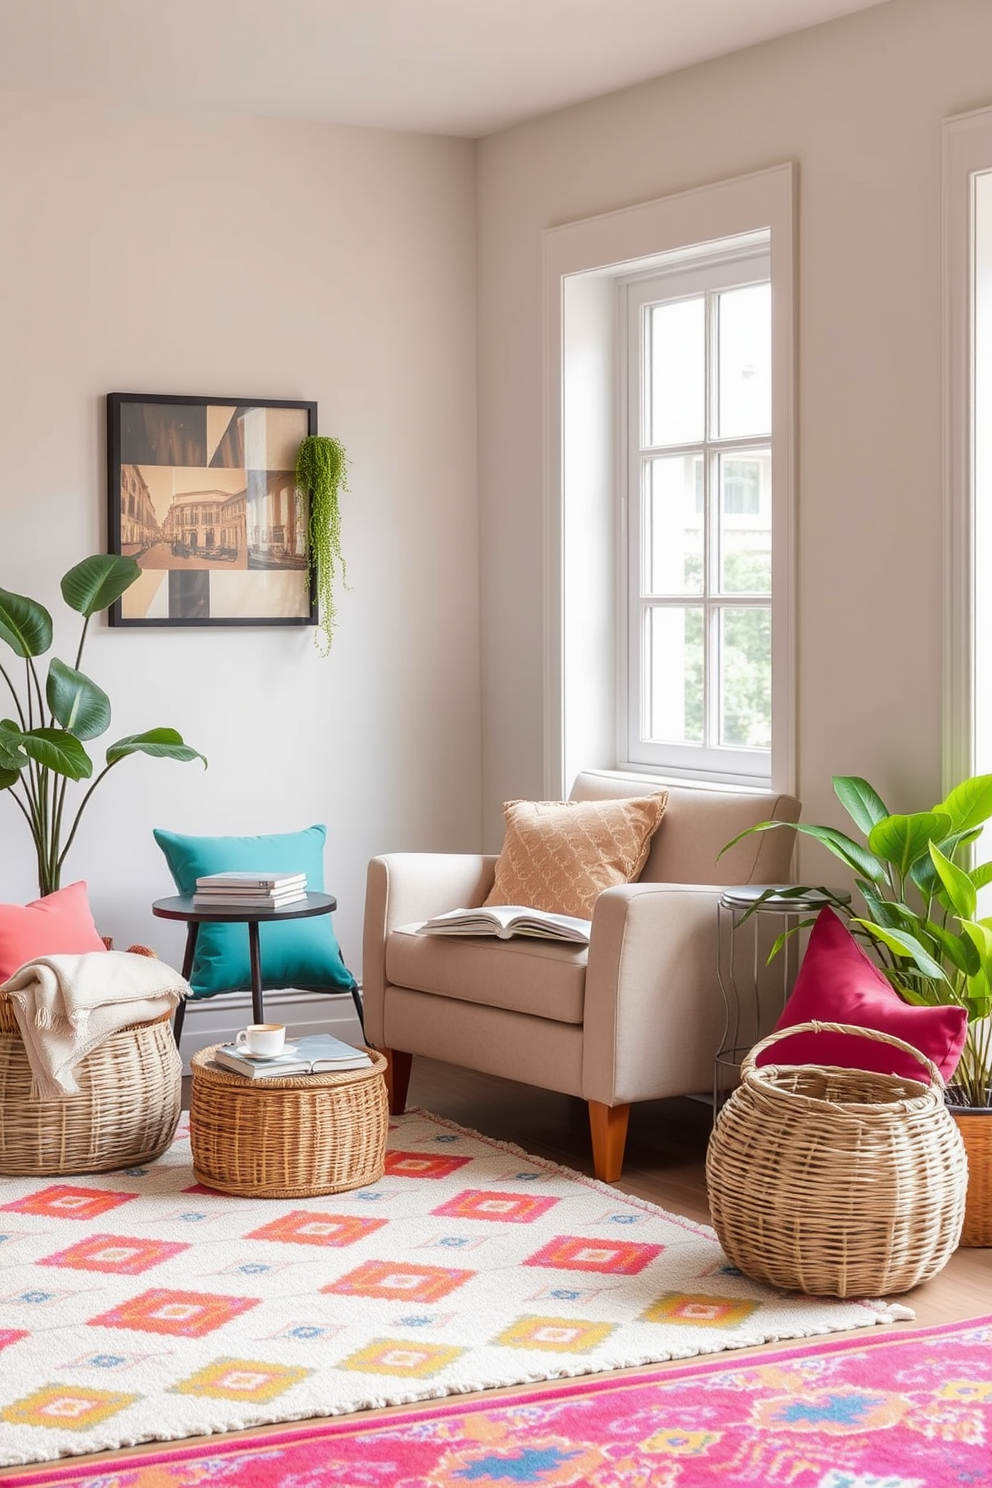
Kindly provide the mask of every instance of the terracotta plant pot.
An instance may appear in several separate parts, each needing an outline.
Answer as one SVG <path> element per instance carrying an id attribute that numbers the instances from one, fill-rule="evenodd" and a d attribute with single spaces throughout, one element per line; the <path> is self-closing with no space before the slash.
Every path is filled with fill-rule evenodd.
<path id="1" fill-rule="evenodd" d="M 962 1107 L 949 1104 L 948 1108 L 958 1128 L 965 1146 L 969 1170 L 964 1222 L 960 1242 L 961 1246 L 980 1247 L 992 1247 L 992 1107 Z"/>

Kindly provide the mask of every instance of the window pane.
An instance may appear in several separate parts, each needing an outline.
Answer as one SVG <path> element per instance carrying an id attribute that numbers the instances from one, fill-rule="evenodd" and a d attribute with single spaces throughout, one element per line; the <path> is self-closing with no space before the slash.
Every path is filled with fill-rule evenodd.
<path id="1" fill-rule="evenodd" d="M 726 607 L 720 614 L 720 744 L 726 747 L 769 749 L 771 744 L 771 612 L 769 607 Z"/>
<path id="2" fill-rule="evenodd" d="M 642 731 L 645 738 L 653 742 L 701 744 L 704 732 L 704 623 L 702 607 L 656 607 L 648 610 L 644 634 Z"/>
<path id="3" fill-rule="evenodd" d="M 705 418 L 705 302 L 702 296 L 650 307 L 646 316 L 645 372 L 647 387 L 645 402 L 645 441 L 650 446 L 687 443 L 703 439 Z"/>
<path id="4" fill-rule="evenodd" d="M 717 463 L 720 521 L 720 587 L 724 594 L 767 594 L 771 592 L 771 452 L 765 449 L 721 455 Z"/>
<path id="5" fill-rule="evenodd" d="M 649 595 L 701 593 L 703 586 L 703 504 L 701 499 L 702 459 L 692 456 L 649 459 L 645 471 L 644 532 L 644 590 Z M 700 498 L 697 507 L 697 478 L 700 488 Z"/>
<path id="6" fill-rule="evenodd" d="M 770 285 L 766 283 L 720 293 L 717 297 L 718 354 L 718 391 L 716 413 L 716 437 L 727 438 L 765 433 L 771 430 L 771 311 Z"/>

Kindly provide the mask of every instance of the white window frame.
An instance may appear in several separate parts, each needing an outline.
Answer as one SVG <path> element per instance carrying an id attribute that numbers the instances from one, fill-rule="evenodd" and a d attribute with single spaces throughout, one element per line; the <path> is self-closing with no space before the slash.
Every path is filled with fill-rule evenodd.
<path id="1" fill-rule="evenodd" d="M 771 281 L 771 262 L 767 232 L 748 235 L 703 251 L 689 264 L 681 254 L 650 272 L 618 277 L 621 472 L 620 501 L 626 504 L 626 557 L 621 578 L 625 598 L 621 606 L 617 756 L 633 769 L 653 768 L 701 779 L 768 785 L 770 778 L 770 749 L 747 750 L 718 745 L 718 700 L 715 687 L 718 614 L 726 607 L 772 607 L 773 595 L 716 595 L 713 586 L 713 547 L 722 524 L 713 472 L 714 459 L 771 447 L 771 429 L 731 438 L 713 435 L 708 408 L 716 390 L 708 389 L 706 426 L 700 445 L 709 472 L 704 472 L 704 530 L 709 533 L 703 561 L 707 574 L 702 593 L 679 595 L 679 603 L 704 609 L 706 733 L 711 743 L 660 743 L 642 738 L 644 669 L 643 651 L 644 601 L 640 590 L 644 556 L 641 524 L 643 511 L 642 478 L 643 356 L 642 325 L 645 311 L 653 302 L 705 295 L 709 305 L 721 291 Z M 714 328 L 707 313 L 710 379 L 716 367 Z"/>
<path id="2" fill-rule="evenodd" d="M 979 768 L 988 769 L 987 761 L 976 761 L 976 720 L 979 701 L 976 673 L 976 568 L 984 557 L 976 552 L 976 344 L 976 267 L 974 257 L 977 177 L 992 172 L 992 109 L 985 108 L 950 118 L 943 122 L 943 534 L 944 682 L 942 760 L 944 790 L 951 788 Z"/>
<path id="3" fill-rule="evenodd" d="M 544 235 L 545 378 L 545 656 L 545 791 L 549 798 L 562 795 L 582 767 L 677 778 L 677 772 L 632 764 L 618 752 L 616 723 L 619 691 L 618 617 L 624 580 L 618 408 L 616 313 L 617 280 L 633 273 L 653 271 L 679 253 L 689 261 L 706 247 L 767 231 L 771 263 L 772 347 L 773 576 L 771 788 L 786 792 L 795 791 L 795 209 L 794 166 L 786 164 L 547 230 Z M 758 778 L 690 771 L 690 778 L 707 784 L 760 785 Z"/>

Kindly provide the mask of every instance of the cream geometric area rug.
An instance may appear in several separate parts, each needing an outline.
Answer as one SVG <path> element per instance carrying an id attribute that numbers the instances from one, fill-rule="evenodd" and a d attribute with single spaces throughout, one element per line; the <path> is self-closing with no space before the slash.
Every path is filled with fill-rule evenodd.
<path id="1" fill-rule="evenodd" d="M 186 1119 L 170 1152 L 150 1166 L 103 1175 L 47 1179 L 0 1179 L 0 1463 L 8 1465 L 474 1391 L 830 1333 L 913 1315 L 896 1303 L 818 1300 L 776 1291 L 745 1279 L 729 1265 L 711 1231 L 608 1187 L 422 1112 L 392 1120 L 386 1176 L 371 1188 L 306 1200 L 243 1199 L 221 1195 L 193 1183 Z"/>

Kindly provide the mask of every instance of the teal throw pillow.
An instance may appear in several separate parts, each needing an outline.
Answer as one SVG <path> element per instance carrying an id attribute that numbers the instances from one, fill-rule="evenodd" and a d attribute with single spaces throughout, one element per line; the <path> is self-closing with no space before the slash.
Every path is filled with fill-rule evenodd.
<path id="1" fill-rule="evenodd" d="M 324 892 L 323 855 L 327 828 L 316 824 L 300 832 L 249 836 L 187 836 L 155 828 L 153 835 L 164 854 L 179 894 L 192 896 L 198 876 L 227 871 L 301 871 L 306 874 L 308 891 Z M 320 987 L 350 991 L 358 985 L 343 960 L 329 914 L 315 917 L 258 926 L 263 987 Z M 208 997 L 220 992 L 250 988 L 249 936 L 245 924 L 200 924 L 190 981 L 195 997 Z"/>

